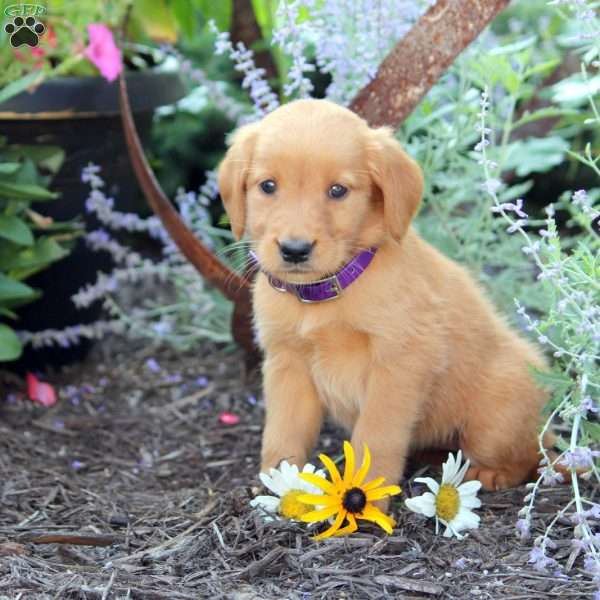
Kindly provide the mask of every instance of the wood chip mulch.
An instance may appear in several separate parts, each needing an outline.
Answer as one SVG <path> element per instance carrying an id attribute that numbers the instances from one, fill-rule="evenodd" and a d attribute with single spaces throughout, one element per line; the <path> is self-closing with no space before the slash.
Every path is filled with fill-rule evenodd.
<path id="1" fill-rule="evenodd" d="M 462 541 L 435 536 L 433 522 L 408 512 L 398 500 L 392 509 L 399 523 L 391 537 L 368 526 L 350 537 L 313 542 L 304 525 L 265 522 L 249 508 L 249 500 L 259 491 L 257 475 L 263 409 L 258 378 L 246 376 L 241 354 L 206 346 L 203 351 L 184 354 L 129 345 L 99 345 L 84 364 L 47 377 L 59 392 L 59 402 L 49 410 L 26 399 L 20 380 L 0 373 L 0 600 L 93 599 L 288 599 L 479 598 L 492 599 L 591 598 L 596 588 L 578 558 L 567 573 L 538 572 L 527 562 L 531 545 L 516 539 L 514 525 L 526 491 L 522 488 L 482 495 L 481 526 Z M 536 519 L 537 534 L 568 499 L 569 489 L 564 486 L 544 490 Z M 558 524 L 555 557 L 564 565 L 571 553 L 572 526 L 566 521 Z M 319 450 L 334 454 L 340 450 L 344 433 L 328 425 L 322 434 Z M 226 425 L 219 418 L 225 410 L 239 417 L 239 423 Z M 402 484 L 406 493 L 422 493 L 409 479 Z"/>

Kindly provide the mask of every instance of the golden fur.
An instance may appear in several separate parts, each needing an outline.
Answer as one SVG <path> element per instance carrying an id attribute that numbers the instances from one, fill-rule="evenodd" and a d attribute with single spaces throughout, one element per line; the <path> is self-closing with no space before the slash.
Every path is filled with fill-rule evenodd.
<path id="1" fill-rule="evenodd" d="M 526 479 L 538 463 L 537 431 L 546 394 L 535 385 L 529 367 L 545 365 L 539 352 L 504 323 L 467 271 L 422 240 L 410 226 L 422 196 L 422 172 L 386 128 L 372 129 L 354 113 L 323 100 L 298 100 L 278 109 L 259 122 L 239 128 L 219 170 L 219 186 L 236 238 L 248 235 L 263 270 L 290 282 L 312 282 L 336 271 L 362 248 L 379 247 L 370 267 L 335 300 L 304 305 L 294 295 L 273 290 L 263 272 L 258 274 L 253 291 L 256 330 L 266 356 L 263 367 L 266 415 L 262 449 L 262 470 L 275 466 L 285 458 L 302 466 L 315 445 L 325 413 L 346 427 L 357 450 L 366 441 L 373 455 L 372 475 L 396 482 L 402 475 L 408 452 L 428 447 L 461 448 L 473 464 L 467 477 L 480 479 L 487 490 L 513 486 Z M 306 271 L 294 272 L 281 259 L 277 243 L 292 237 L 316 242 Z M 351 189 L 342 201 L 329 198 L 326 191 L 336 182 Z M 258 183 L 272 178 L 279 186 L 275 195 L 265 195 Z"/>

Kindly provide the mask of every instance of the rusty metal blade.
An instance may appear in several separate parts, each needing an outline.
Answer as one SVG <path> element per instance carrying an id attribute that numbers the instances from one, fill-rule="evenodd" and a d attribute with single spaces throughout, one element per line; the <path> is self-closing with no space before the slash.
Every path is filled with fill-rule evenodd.
<path id="1" fill-rule="evenodd" d="M 387 125 L 396 128 L 413 110 L 434 84 L 458 56 L 481 32 L 496 15 L 509 4 L 509 0 L 438 0 L 417 22 L 409 32 L 398 43 L 381 64 L 374 79 L 360 91 L 348 107 L 364 118 L 374 127 Z"/>
<path id="2" fill-rule="evenodd" d="M 242 298 L 246 301 L 249 284 L 247 280 L 230 269 L 215 256 L 193 233 L 183 221 L 162 190 L 147 161 L 142 148 L 132 115 L 125 78 L 121 73 L 120 80 L 120 103 L 122 120 L 129 156 L 138 182 L 149 204 L 181 251 L 207 281 L 218 289 L 228 298 L 233 301 Z"/>

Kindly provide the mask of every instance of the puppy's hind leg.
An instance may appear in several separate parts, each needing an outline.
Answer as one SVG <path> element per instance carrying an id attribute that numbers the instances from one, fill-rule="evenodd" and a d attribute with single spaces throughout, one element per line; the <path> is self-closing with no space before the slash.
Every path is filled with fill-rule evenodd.
<path id="1" fill-rule="evenodd" d="M 536 385 L 525 361 L 520 362 L 512 355 L 494 362 L 482 379 L 483 385 L 478 386 L 477 398 L 469 398 L 469 415 L 463 431 L 461 446 L 472 464 L 466 476 L 467 480 L 478 479 L 485 490 L 497 490 L 516 486 L 534 477 L 541 457 L 539 448 L 538 435 L 541 419 L 541 410 L 546 399 L 546 393 Z"/>
<path id="2" fill-rule="evenodd" d="M 465 476 L 465 481 L 475 480 L 479 480 L 482 484 L 483 489 L 490 491 L 495 491 L 508 488 L 515 487 L 533 478 L 535 473 L 537 462 L 527 461 L 517 463 L 507 464 L 503 467 L 495 466 L 488 466 L 477 464 L 469 468 Z M 536 459 L 540 457 L 536 453 Z"/>

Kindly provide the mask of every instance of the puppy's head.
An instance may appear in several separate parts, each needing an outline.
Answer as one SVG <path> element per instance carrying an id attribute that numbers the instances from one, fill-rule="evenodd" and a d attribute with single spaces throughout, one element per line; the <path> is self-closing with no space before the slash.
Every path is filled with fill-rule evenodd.
<path id="1" fill-rule="evenodd" d="M 420 168 L 403 150 L 387 128 L 373 129 L 351 111 L 324 100 L 299 100 L 279 108 L 259 122 L 242 127 L 235 134 L 231 145 L 219 169 L 219 188 L 236 238 L 249 237 L 264 269 L 281 279 L 296 282 L 310 281 L 333 273 L 362 249 L 378 245 L 388 236 L 400 241 L 404 236 L 421 198 L 423 183 Z"/>

